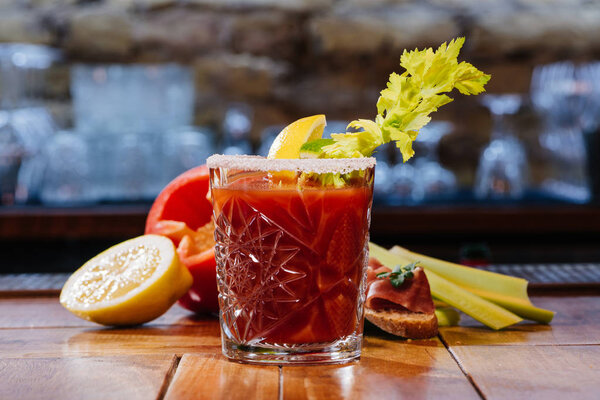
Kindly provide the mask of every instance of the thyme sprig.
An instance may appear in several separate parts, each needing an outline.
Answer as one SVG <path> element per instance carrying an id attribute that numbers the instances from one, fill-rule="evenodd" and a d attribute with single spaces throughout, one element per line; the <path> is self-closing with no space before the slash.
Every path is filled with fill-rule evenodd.
<path id="1" fill-rule="evenodd" d="M 377 278 L 382 279 L 389 279 L 391 284 L 396 288 L 400 287 L 404 283 L 406 279 L 410 279 L 414 277 L 414 271 L 420 262 L 418 261 L 411 263 L 404 266 L 398 265 L 390 272 L 384 272 L 376 274 Z"/>

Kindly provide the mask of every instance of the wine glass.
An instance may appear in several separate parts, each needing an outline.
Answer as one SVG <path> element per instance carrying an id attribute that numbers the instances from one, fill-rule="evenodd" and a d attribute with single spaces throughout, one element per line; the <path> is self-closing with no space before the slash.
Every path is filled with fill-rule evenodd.
<path id="1" fill-rule="evenodd" d="M 414 161 L 415 171 L 418 177 L 412 195 L 413 200 L 417 202 L 429 199 L 438 198 L 451 195 L 457 191 L 457 182 L 456 177 L 453 172 L 445 168 L 439 163 L 438 152 L 438 146 L 441 139 L 452 131 L 452 124 L 444 121 L 435 121 L 430 123 L 421 129 L 415 143 L 416 150 L 419 155 Z"/>
<path id="2" fill-rule="evenodd" d="M 487 95 L 483 97 L 482 103 L 489 108 L 493 118 L 491 141 L 483 151 L 480 158 L 475 180 L 474 193 L 478 199 L 517 199 L 523 196 L 527 183 L 527 158 L 524 146 L 515 136 L 507 124 L 506 116 L 514 114 L 520 109 L 522 102 L 521 96 L 514 94 L 506 94 L 502 95 Z"/>

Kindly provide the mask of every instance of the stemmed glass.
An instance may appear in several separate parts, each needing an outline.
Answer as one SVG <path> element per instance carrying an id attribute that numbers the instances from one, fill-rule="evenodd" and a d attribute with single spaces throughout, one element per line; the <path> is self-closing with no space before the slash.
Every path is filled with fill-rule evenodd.
<path id="1" fill-rule="evenodd" d="M 502 95 L 485 95 L 481 102 L 488 107 L 493 117 L 492 139 L 481 155 L 475 181 L 474 192 L 475 196 L 480 199 L 517 199 L 523 196 L 527 182 L 527 158 L 523 144 L 516 138 L 506 123 L 506 116 L 514 114 L 519 110 L 522 103 L 521 95 L 511 94 Z"/>
<path id="2" fill-rule="evenodd" d="M 416 144 L 417 150 L 421 156 L 415 160 L 415 167 L 418 178 L 411 197 L 417 202 L 428 199 L 444 197 L 453 194 L 456 190 L 456 177 L 453 172 L 443 167 L 439 162 L 437 149 L 441 139 L 452 131 L 452 127 L 451 123 L 442 121 L 434 121 L 422 128 L 418 136 Z"/>

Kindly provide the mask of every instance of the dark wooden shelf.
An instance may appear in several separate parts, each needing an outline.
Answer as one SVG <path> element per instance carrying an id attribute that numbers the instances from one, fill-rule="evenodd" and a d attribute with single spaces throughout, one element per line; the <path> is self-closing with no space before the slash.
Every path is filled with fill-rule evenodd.
<path id="1" fill-rule="evenodd" d="M 600 234 L 600 207 L 589 206 L 556 205 L 532 206 L 522 206 L 498 207 L 450 206 L 407 207 L 374 207 L 372 217 L 372 236 L 403 235 L 467 235 L 488 234 L 515 235 L 556 234 Z M 145 220 L 150 205 L 103 205 L 94 207 L 52 208 L 37 206 L 0 208 L 0 239 L 104 239 L 130 237 L 143 233 Z"/>
<path id="2" fill-rule="evenodd" d="M 388 208 L 378 208 L 373 211 L 372 224 L 373 232 L 381 235 L 403 233 L 426 234 L 513 234 L 540 234 L 573 233 L 583 234 L 600 233 L 600 207 L 590 206 L 558 205 L 551 205 L 535 206 L 455 206 Z"/>
<path id="3" fill-rule="evenodd" d="M 37 206 L 0 208 L 0 239 L 55 239 L 59 238 L 74 239 L 101 239 L 130 237 L 142 234 L 144 230 L 145 219 L 149 209 L 150 205 L 103 205 L 90 207 L 56 208 Z"/>

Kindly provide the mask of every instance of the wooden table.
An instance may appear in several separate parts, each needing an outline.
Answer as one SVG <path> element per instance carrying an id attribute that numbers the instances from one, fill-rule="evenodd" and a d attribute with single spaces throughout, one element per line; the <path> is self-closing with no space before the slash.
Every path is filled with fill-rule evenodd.
<path id="1" fill-rule="evenodd" d="M 405 341 L 367 328 L 361 361 L 339 366 L 259 367 L 228 362 L 221 354 L 218 321 L 211 316 L 195 317 L 177 306 L 155 321 L 139 328 L 109 329 L 76 318 L 61 307 L 56 296 L 30 294 L 17 296 L 5 293 L 0 298 L 0 399 L 369 399 L 426 399 L 430 398 L 459 399 L 600 399 L 600 296 L 534 297 L 534 304 L 557 311 L 557 315 L 551 326 L 526 323 L 501 332 L 493 332 L 465 318 L 461 326 L 441 329 L 440 336 L 429 340 Z"/>

